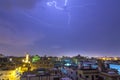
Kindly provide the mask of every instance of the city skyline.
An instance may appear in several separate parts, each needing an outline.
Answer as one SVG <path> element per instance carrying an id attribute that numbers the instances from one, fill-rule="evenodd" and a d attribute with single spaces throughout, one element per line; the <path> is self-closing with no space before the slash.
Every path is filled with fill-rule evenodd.
<path id="1" fill-rule="evenodd" d="M 60 56 L 64 55 L 69 56 L 73 56 L 79 54 L 87 56 L 119 56 L 120 50 L 120 26 L 120 11 L 119 6 L 120 0 L 71 0 L 67 0 L 67 4 L 65 4 L 65 0 L 25 0 L 27 1 L 21 0 L 16 1 L 12 0 L 0 0 L 0 53 L 2 53 L 6 55 L 16 55 L 20 56 L 25 54 L 25 52 L 28 52 L 33 55 L 36 54 L 43 55 Z"/>

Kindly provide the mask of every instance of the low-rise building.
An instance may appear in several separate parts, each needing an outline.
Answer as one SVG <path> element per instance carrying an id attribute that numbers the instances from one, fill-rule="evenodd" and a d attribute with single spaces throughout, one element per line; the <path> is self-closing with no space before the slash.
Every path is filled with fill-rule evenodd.
<path id="1" fill-rule="evenodd" d="M 99 75 L 100 79 L 98 80 L 120 80 L 120 75 L 116 73 L 113 71 L 109 71 L 107 72 L 101 72 Z"/>
<path id="2" fill-rule="evenodd" d="M 99 72 L 98 70 L 88 69 L 80 69 L 82 70 L 78 70 L 78 79 L 81 80 L 98 80 Z"/>
<path id="3" fill-rule="evenodd" d="M 27 72 L 23 73 L 23 74 L 20 79 L 21 80 L 60 80 L 60 76 L 54 75 L 50 75 L 50 73 L 48 74 L 49 73 L 45 73 L 47 72 L 43 70 L 45 69 L 39 69 L 39 71 L 38 69 L 36 73 L 36 71 L 34 72 L 35 71 Z M 57 78 L 59 79 L 54 79 Z"/>
<path id="4" fill-rule="evenodd" d="M 97 64 L 96 63 L 87 61 L 88 62 L 85 61 L 83 62 L 82 62 L 80 66 L 78 72 L 77 70 L 78 74 L 78 79 L 81 80 L 98 80 L 99 73 L 98 66 L 96 66 Z"/>
<path id="5" fill-rule="evenodd" d="M 47 60 L 41 60 L 35 63 L 32 63 L 31 67 L 32 65 L 31 69 L 32 67 L 32 70 L 39 68 L 44 68 L 49 69 L 54 67 L 54 65 L 51 61 Z"/>

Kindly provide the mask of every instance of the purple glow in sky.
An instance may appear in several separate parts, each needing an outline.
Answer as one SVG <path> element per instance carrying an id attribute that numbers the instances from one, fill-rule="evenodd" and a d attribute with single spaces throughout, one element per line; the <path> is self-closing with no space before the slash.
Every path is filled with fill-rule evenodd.
<path id="1" fill-rule="evenodd" d="M 51 55 L 59 55 L 57 56 L 66 55 L 76 55 L 78 54 L 92 56 L 119 56 L 120 50 L 120 11 L 119 6 L 120 0 L 0 0 L 0 53 L 4 53 L 6 55 L 24 55 L 26 51 L 32 54 L 46 55 L 44 54 Z"/>

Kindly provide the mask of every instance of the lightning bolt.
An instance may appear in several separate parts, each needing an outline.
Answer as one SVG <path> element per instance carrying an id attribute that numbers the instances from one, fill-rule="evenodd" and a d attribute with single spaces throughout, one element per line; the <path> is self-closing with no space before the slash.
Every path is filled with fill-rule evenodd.
<path id="1" fill-rule="evenodd" d="M 66 10 L 68 2 L 68 0 L 65 0 L 64 3 L 64 7 L 57 6 L 57 2 L 55 1 L 47 2 L 48 7 L 49 6 L 52 6 L 56 8 L 57 10 L 61 10 L 62 11 Z M 71 15 L 69 11 L 67 11 L 68 20 L 67 21 L 68 26 L 69 25 L 71 21 Z"/>
<path id="2" fill-rule="evenodd" d="M 65 6 L 67 6 L 68 0 L 65 0 L 64 5 Z"/>
<path id="3" fill-rule="evenodd" d="M 66 11 L 67 13 L 68 18 L 67 22 L 68 26 L 71 22 L 71 14 L 70 9 L 73 8 L 79 8 L 90 5 L 91 4 L 80 5 L 76 5 L 68 7 L 67 4 L 68 6 L 68 0 L 64 0 L 64 7 L 57 6 L 57 2 L 55 1 L 47 2 L 48 7 L 49 6 L 52 6 L 56 8 L 57 10 Z"/>
<path id="4" fill-rule="evenodd" d="M 57 6 L 57 2 L 55 1 L 51 1 L 53 2 L 47 2 L 48 7 L 49 6 L 54 6 L 56 9 L 61 10 L 65 10 L 61 7 Z"/>

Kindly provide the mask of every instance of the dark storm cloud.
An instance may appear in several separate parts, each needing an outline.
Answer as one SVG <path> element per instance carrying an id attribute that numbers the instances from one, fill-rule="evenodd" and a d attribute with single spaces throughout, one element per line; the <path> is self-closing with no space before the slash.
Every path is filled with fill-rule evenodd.
<path id="1" fill-rule="evenodd" d="M 69 10 L 68 10 L 71 14 L 71 21 L 69 25 L 67 23 L 68 18 L 67 11 L 61 11 L 57 10 L 53 7 L 50 7 L 36 0 L 5 0 L 0 0 L 0 50 L 4 51 L 5 48 L 6 54 L 16 55 L 14 54 L 18 52 L 22 54 L 18 54 L 20 55 L 24 55 L 21 53 L 27 52 L 31 52 L 33 54 L 38 54 L 42 55 L 46 54 L 51 55 L 70 55 L 81 54 L 91 56 L 98 56 L 96 55 L 105 56 L 107 55 L 114 56 L 113 53 L 116 55 L 119 55 L 120 49 L 119 51 L 120 45 L 120 36 L 119 38 L 120 30 L 120 11 L 119 6 L 120 0 L 69 0 L 69 6 L 83 6 L 81 7 L 73 7 Z M 5 10 L 8 8 L 16 8 L 10 11 Z M 41 5 L 45 7 L 41 9 Z M 2 5 L 4 4 L 9 4 L 7 5 Z"/>
<path id="2" fill-rule="evenodd" d="M 17 7 L 28 9 L 32 9 L 31 8 L 35 7 L 36 3 L 41 0 L 0 0 L 0 9 L 9 9 L 7 10 Z"/>
<path id="3" fill-rule="evenodd" d="M 17 47 L 18 46 L 22 46 L 31 45 L 35 43 L 35 41 L 42 39 L 44 36 L 41 34 L 38 35 L 40 36 L 33 36 L 37 34 L 38 33 L 32 32 L 33 30 L 28 29 L 30 30 L 20 30 L 22 31 L 18 30 L 21 32 L 17 32 L 19 31 L 14 27 L 10 27 L 14 25 L 5 22 L 5 24 L 2 20 L 2 23 L 0 25 L 0 38 L 1 36 L 0 40 L 0 44 L 10 45 L 13 46 Z"/>

